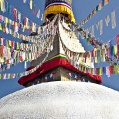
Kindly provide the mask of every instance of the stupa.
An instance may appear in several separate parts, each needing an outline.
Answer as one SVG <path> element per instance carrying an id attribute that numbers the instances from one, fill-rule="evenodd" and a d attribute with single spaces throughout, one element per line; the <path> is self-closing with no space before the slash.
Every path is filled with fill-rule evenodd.
<path id="1" fill-rule="evenodd" d="M 30 67 L 26 70 L 29 71 L 35 67 L 37 67 L 35 71 L 30 73 L 30 74 L 19 79 L 19 84 L 29 87 L 21 90 L 7 96 L 1 99 L 0 100 L 0 119 L 119 119 L 119 103 L 118 105 L 119 96 L 118 92 L 100 85 L 99 85 L 102 81 L 101 77 L 97 75 L 93 75 L 85 72 L 83 72 L 79 69 L 77 65 L 81 64 L 89 67 L 93 67 L 93 63 L 90 61 L 90 57 L 84 62 L 79 62 L 78 59 L 76 63 L 71 61 L 72 55 L 67 55 L 66 48 L 71 51 L 77 53 L 85 53 L 84 49 L 77 37 L 75 33 L 69 26 L 72 21 L 75 25 L 75 19 L 71 8 L 72 0 L 45 0 L 45 7 L 44 18 L 47 21 L 40 26 L 46 27 L 53 22 L 55 26 L 56 30 L 52 33 L 55 33 L 49 37 L 48 35 L 49 46 L 47 50 L 45 48 L 45 52 L 35 60 L 30 63 Z M 30 33 L 31 36 L 37 35 L 37 33 Z M 50 82 L 48 83 L 41 83 L 43 82 Z M 84 83 L 86 82 L 93 82 L 91 83 Z"/>
<path id="2" fill-rule="evenodd" d="M 118 102 L 119 98 L 119 94 L 118 92 L 103 86 L 92 83 L 79 82 L 63 81 L 56 82 L 42 83 L 40 84 L 28 87 L 7 96 L 1 99 L 0 100 L 0 119 L 119 119 L 119 106 Z"/>
<path id="3" fill-rule="evenodd" d="M 26 76 L 21 77 L 18 82 L 19 84 L 24 86 L 27 87 L 38 84 L 43 82 L 60 81 L 77 81 L 90 82 L 100 84 L 102 81 L 101 77 L 97 75 L 93 75 L 88 73 L 85 73 L 76 68 L 68 59 L 63 47 L 65 47 L 63 45 L 64 43 L 66 47 L 71 50 L 71 51 L 80 53 L 81 52 L 85 53 L 84 47 L 82 45 L 77 37 L 75 33 L 70 27 L 70 21 L 75 24 L 76 21 L 75 20 L 72 9 L 72 0 L 45 0 L 45 6 L 44 15 L 45 23 L 44 23 L 40 26 L 43 26 L 47 25 L 55 19 L 55 23 L 54 23 L 57 29 L 56 28 L 56 33 L 54 37 L 52 37 L 53 39 L 53 46 L 51 51 L 43 64 L 37 68 L 37 70 Z M 27 71 L 30 70 L 35 67 L 41 62 L 42 62 L 45 57 L 48 54 L 46 53 L 45 53 L 35 60 L 31 61 L 30 66 L 27 70 Z M 93 67 L 89 58 L 84 64 L 84 62 L 80 62 L 84 65 L 86 65 L 89 67 Z M 36 32 L 36 34 L 34 33 L 36 36 L 37 34 Z M 68 31 L 65 30 L 67 29 Z"/>

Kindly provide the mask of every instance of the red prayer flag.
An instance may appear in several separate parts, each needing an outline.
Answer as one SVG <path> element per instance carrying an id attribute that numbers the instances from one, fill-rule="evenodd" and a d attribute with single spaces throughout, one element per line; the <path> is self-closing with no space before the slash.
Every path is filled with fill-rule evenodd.
<path id="1" fill-rule="evenodd" d="M 35 8 L 33 12 L 34 16 L 37 12 L 38 10 L 38 8 Z"/>
<path id="2" fill-rule="evenodd" d="M 109 71 L 110 75 L 114 74 L 114 66 L 109 66 Z"/>
<path id="3" fill-rule="evenodd" d="M 0 15 L 0 21 L 3 21 L 3 17 L 4 16 Z"/>
<path id="4" fill-rule="evenodd" d="M 24 17 L 24 22 L 23 23 L 25 27 L 26 25 L 26 17 Z"/>
<path id="5" fill-rule="evenodd" d="M 14 16 L 14 21 L 17 21 L 17 9 L 13 8 Z"/>
<path id="6" fill-rule="evenodd" d="M 116 41 L 119 46 L 119 33 L 116 37 Z"/>

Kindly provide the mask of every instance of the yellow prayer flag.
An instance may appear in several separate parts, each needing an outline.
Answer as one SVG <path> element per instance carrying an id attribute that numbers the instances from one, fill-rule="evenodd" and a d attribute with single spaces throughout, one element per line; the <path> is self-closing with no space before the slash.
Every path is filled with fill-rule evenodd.
<path id="1" fill-rule="evenodd" d="M 28 18 L 26 18 L 26 28 L 28 28 Z"/>
<path id="2" fill-rule="evenodd" d="M 4 57 L 0 57 L 0 62 L 5 62 Z"/>
<path id="3" fill-rule="evenodd" d="M 22 30 L 23 33 L 25 30 L 25 25 Z"/>
<path id="4" fill-rule="evenodd" d="M 38 34 L 40 34 L 40 32 L 41 28 L 39 26 L 38 30 Z"/>
<path id="5" fill-rule="evenodd" d="M 115 74 L 119 74 L 119 65 L 114 65 L 114 72 Z"/>
<path id="6" fill-rule="evenodd" d="M 118 45 L 114 45 L 114 54 L 117 54 L 118 51 L 117 46 Z"/>
<path id="7" fill-rule="evenodd" d="M 34 23 L 32 23 L 32 31 L 36 30 L 35 29 Z"/>
<path id="8" fill-rule="evenodd" d="M 2 31 L 2 24 L 0 22 L 0 31 Z"/>
<path id="9" fill-rule="evenodd" d="M 5 4 L 4 0 L 0 0 L 0 7 L 2 12 L 5 12 Z"/>
<path id="10" fill-rule="evenodd" d="M 11 55 L 10 48 L 7 48 L 8 54 L 7 58 L 10 59 L 11 57 Z"/>
<path id="11" fill-rule="evenodd" d="M 93 14 L 96 14 L 97 13 L 96 8 L 93 10 Z"/>
<path id="12" fill-rule="evenodd" d="M 12 74 L 8 74 L 8 78 L 10 79 L 11 75 Z"/>
<path id="13" fill-rule="evenodd" d="M 32 5 L 33 1 L 31 0 L 30 1 L 30 9 L 32 9 Z"/>
<path id="14" fill-rule="evenodd" d="M 99 75 L 102 75 L 103 73 L 102 67 L 100 68 L 99 69 Z"/>
<path id="15" fill-rule="evenodd" d="M 1 2 L 2 4 L 2 0 L 0 0 L 0 10 L 2 10 L 2 6 L 1 8 L 2 5 Z"/>
<path id="16" fill-rule="evenodd" d="M 31 53 L 29 53 L 29 59 L 31 62 Z"/>
<path id="17" fill-rule="evenodd" d="M 12 20 L 11 25 L 14 25 L 14 21 L 13 22 Z"/>
<path id="18" fill-rule="evenodd" d="M 9 45 L 11 48 L 12 44 L 11 46 L 12 41 L 9 40 L 8 43 L 9 41 Z"/>
<path id="19" fill-rule="evenodd" d="M 18 53 L 18 51 L 16 50 L 14 50 L 14 58 L 16 58 Z"/>
<path id="20" fill-rule="evenodd" d="M 105 44 L 102 44 L 102 49 L 105 49 Z"/>
<path id="21" fill-rule="evenodd" d="M 9 21 L 7 17 L 5 18 L 5 22 L 7 25 Z"/>

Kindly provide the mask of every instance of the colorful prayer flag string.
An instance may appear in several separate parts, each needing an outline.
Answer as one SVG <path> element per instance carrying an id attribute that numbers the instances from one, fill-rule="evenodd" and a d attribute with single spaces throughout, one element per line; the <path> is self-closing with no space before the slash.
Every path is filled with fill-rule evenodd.
<path id="1" fill-rule="evenodd" d="M 95 24 L 94 24 L 90 27 L 85 30 L 85 31 L 90 33 L 92 37 L 93 35 L 94 37 L 94 25 L 98 31 L 99 29 L 100 31 L 100 35 L 104 34 L 103 33 L 103 24 L 105 21 L 106 26 L 109 26 L 109 24 L 111 21 L 112 29 L 115 29 L 117 26 L 117 22 L 116 24 L 117 20 L 116 17 L 116 13 L 119 8 L 119 7 L 114 10 L 112 12 L 102 19 Z M 110 16 L 111 16 L 111 17 L 110 18 Z"/>
<path id="2" fill-rule="evenodd" d="M 56 34 L 56 29 L 54 30 L 55 32 L 53 34 L 49 34 L 45 37 L 41 37 L 43 38 L 39 40 L 38 38 L 37 42 L 38 41 L 36 45 L 32 44 L 26 44 L 22 43 L 9 40 L 6 39 L 1 37 L 0 40 L 0 53 L 1 59 L 0 59 L 1 61 L 0 62 L 4 62 L 7 60 L 5 60 L 6 58 L 10 59 L 11 58 L 16 57 L 17 54 L 19 54 L 18 57 L 21 53 L 21 56 L 22 58 L 22 54 L 24 56 L 26 56 L 26 58 L 25 57 L 20 59 L 22 59 L 22 60 L 19 61 L 23 61 L 24 58 L 25 61 L 28 56 L 30 56 L 29 58 L 29 59 L 31 59 L 30 57 L 31 57 L 30 55 L 34 56 L 32 55 L 38 56 L 41 51 L 43 51 L 50 40 L 52 36 L 54 36 Z M 7 53 L 7 54 L 4 53 L 8 52 Z M 53 28 L 55 28 L 54 26 Z"/>
<path id="3" fill-rule="evenodd" d="M 80 23 L 80 26 L 82 26 L 91 19 L 94 14 L 95 14 L 100 10 L 111 1 L 109 0 L 103 0 L 98 4 L 100 5 L 97 5 L 91 13 Z"/>
<path id="4" fill-rule="evenodd" d="M 24 28 L 24 25 L 22 24 L 20 24 L 16 22 L 9 19 L 8 18 L 1 15 L 0 14 L 0 19 L 2 23 L 0 23 L 0 30 L 7 34 L 9 34 L 16 38 L 23 39 L 25 41 L 34 42 L 32 43 L 36 43 L 39 41 L 35 39 L 38 37 L 39 39 L 39 36 L 31 37 L 33 36 L 28 36 L 21 34 L 18 33 L 18 28 L 21 28 L 23 26 Z M 49 34 L 54 34 L 54 30 L 55 32 L 54 27 L 56 26 L 53 26 L 53 22 L 48 23 L 50 24 L 41 27 L 40 25 L 38 28 L 36 28 L 38 34 L 42 34 L 43 37 L 45 37 Z M 54 28 L 51 30 L 50 29 L 49 31 L 50 27 Z M 30 29 L 33 27 L 28 28 Z M 8 25 L 9 27 L 10 28 L 7 27 Z M 32 30 L 31 30 L 32 32 L 34 31 Z"/>
<path id="5" fill-rule="evenodd" d="M 65 52 L 65 54 L 68 59 L 72 65 L 81 71 L 85 73 L 89 73 L 95 75 L 101 75 L 105 74 L 109 77 L 114 74 L 119 74 L 119 65 L 115 64 L 105 67 L 95 68 L 90 68 L 85 66 L 81 64 L 75 64 L 77 61 L 73 59 L 72 60 L 70 56 L 68 56 L 67 51 L 63 45 L 63 43 L 61 39 L 62 38 L 60 38 L 63 48 L 63 49 Z M 75 57 L 77 56 L 73 57 L 73 58 L 77 58 Z"/>
<path id="6" fill-rule="evenodd" d="M 115 64 L 113 60 L 112 62 L 112 59 L 115 58 L 115 55 L 119 60 L 118 54 L 119 50 L 118 48 L 119 46 L 118 45 L 114 45 L 113 47 L 111 40 L 106 44 L 101 44 L 100 47 L 96 47 L 91 51 L 90 51 L 83 53 L 80 52 L 79 54 L 77 50 L 77 52 L 70 51 L 67 47 L 66 48 L 64 44 L 64 48 L 66 51 L 67 55 L 71 55 L 69 56 L 71 59 L 72 55 L 74 57 L 80 57 L 80 60 L 82 57 L 82 62 L 86 62 L 87 58 L 90 57 L 91 57 L 93 62 L 97 63 L 102 62 L 109 62 Z M 63 25 L 61 26 L 66 30 L 68 31 L 66 32 L 71 32 L 69 31 L 64 27 L 63 26 Z M 74 54 L 76 55 L 73 55 Z"/>
<path id="7" fill-rule="evenodd" d="M 41 14 L 42 15 L 41 11 L 33 1 L 34 0 L 23 0 L 23 3 L 27 3 L 29 7 L 32 11 L 33 14 L 38 18 L 40 18 L 40 15 L 42 18 Z M 41 19 L 41 21 L 42 21 L 42 20 Z"/>
<path id="8" fill-rule="evenodd" d="M 25 25 L 27 25 L 28 22 L 30 25 L 32 25 L 32 30 L 35 30 L 35 26 L 39 27 L 38 26 L 40 25 L 38 25 L 32 21 L 22 14 L 15 8 L 11 5 L 5 0 L 0 0 L 1 8 L 0 10 L 3 12 L 9 14 L 7 15 L 12 15 L 14 20 L 15 21 L 21 23 Z"/>
<path id="9" fill-rule="evenodd" d="M 13 43 L 10 42 L 12 41 L 6 42 L 8 43 L 4 42 L 4 40 L 5 39 L 1 38 L 2 40 L 0 42 L 0 63 L 1 61 L 0 66 L 1 67 L 0 71 L 5 71 L 5 70 L 10 68 L 10 67 L 15 65 L 19 63 L 20 62 L 27 61 L 31 61 L 38 58 L 41 54 L 45 54 L 44 53 L 49 51 L 50 48 L 52 51 L 52 47 L 50 47 L 50 43 L 54 41 L 51 40 L 53 40 L 56 32 L 57 31 L 57 27 L 52 27 L 52 28 L 55 32 L 54 32 L 50 34 L 48 34 L 48 39 L 46 40 L 42 40 L 42 44 L 41 45 L 40 43 L 41 47 L 40 46 L 37 48 L 41 48 L 37 53 L 37 49 L 35 48 L 36 46 L 31 49 L 30 47 L 30 50 L 28 46 L 28 49 L 31 51 L 26 50 L 28 51 L 24 52 L 25 47 L 23 46 L 26 44 L 23 44 L 19 46 L 16 48 Z M 53 21 L 52 24 L 52 26 L 57 18 L 57 16 L 56 16 Z M 7 45 L 7 47 L 6 47 L 2 45 L 6 43 Z M 35 52 L 30 52 L 33 51 L 34 48 L 36 49 Z M 4 47 L 6 52 L 4 54 L 4 49 L 3 51 Z M 33 36 L 37 38 L 39 37 L 37 36 Z M 10 45 L 10 48 L 7 48 L 9 47 Z M 13 49 L 17 48 L 16 49 L 16 50 Z M 42 37 L 45 38 L 47 37 Z M 16 45 L 18 45 L 17 43 Z M 44 60 L 46 60 L 45 58 Z M 17 50 L 19 51 L 16 51 Z"/>
<path id="10" fill-rule="evenodd" d="M 49 49 L 45 57 L 40 64 L 39 64 L 34 68 L 28 71 L 20 73 L 15 73 L 9 74 L 11 73 L 6 74 L 8 73 L 2 74 L 0 74 L 0 79 L 4 80 L 7 79 L 22 78 L 20 77 L 26 76 L 32 73 L 38 69 L 46 60 L 49 55 L 50 51 L 52 50 L 51 47 L 53 45 L 54 37 L 53 37 L 50 43 L 48 44 L 50 44 L 48 49 Z"/>

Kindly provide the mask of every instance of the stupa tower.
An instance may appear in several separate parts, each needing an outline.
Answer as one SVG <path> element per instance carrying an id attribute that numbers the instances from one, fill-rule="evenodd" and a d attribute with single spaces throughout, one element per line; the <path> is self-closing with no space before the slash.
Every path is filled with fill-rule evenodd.
<path id="1" fill-rule="evenodd" d="M 50 49 L 52 49 L 47 56 L 47 53 L 42 54 L 42 55 L 35 60 L 33 60 L 30 64 L 31 66 L 26 70 L 29 70 L 37 66 L 41 62 L 45 59 L 45 61 L 38 67 L 37 67 L 36 71 L 33 72 L 27 76 L 25 76 L 19 79 L 18 83 L 27 87 L 33 85 L 34 85 L 45 82 L 56 81 L 83 81 L 97 83 L 101 83 L 101 77 L 96 75 L 90 75 L 92 74 L 82 72 L 73 65 L 69 61 L 65 51 L 64 52 L 64 48 L 63 44 L 65 44 L 65 48 L 66 46 L 70 51 L 75 52 L 82 52 L 84 53 L 85 51 L 79 40 L 76 36 L 75 32 L 74 31 L 70 29 L 68 20 L 69 21 L 71 21 L 75 23 L 75 20 L 72 9 L 72 0 L 45 0 L 45 6 L 44 15 L 44 19 L 47 21 L 41 26 L 45 26 L 47 25 L 54 20 L 54 23 L 57 29 L 55 29 L 55 33 L 54 37 L 50 37 L 49 40 L 50 42 L 53 38 L 52 48 Z M 90 57 L 89 60 L 83 64 L 89 65 L 87 66 L 91 67 L 90 62 Z M 59 18 L 60 15 L 60 20 Z M 68 31 L 65 30 L 67 29 Z"/>

